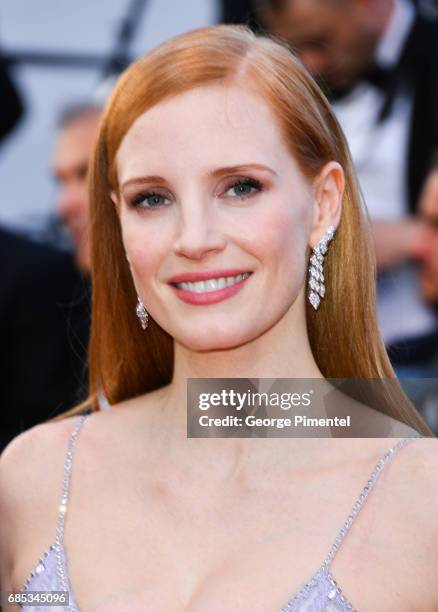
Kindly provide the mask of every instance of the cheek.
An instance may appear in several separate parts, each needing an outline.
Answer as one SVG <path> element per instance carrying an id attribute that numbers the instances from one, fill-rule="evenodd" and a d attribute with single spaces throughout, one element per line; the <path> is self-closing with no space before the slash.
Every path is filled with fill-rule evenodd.
<path id="1" fill-rule="evenodd" d="M 167 251 L 166 242 L 163 238 L 163 234 L 152 230 L 141 218 L 134 218 L 135 215 L 127 214 L 122 212 L 121 223 L 123 241 L 126 253 L 130 261 L 131 270 L 135 279 L 141 280 L 147 278 L 156 270 L 160 262 Z"/>
<path id="2" fill-rule="evenodd" d="M 310 219 L 310 204 L 306 201 L 299 202 L 281 201 L 269 207 L 269 212 L 252 218 L 250 224 L 245 229 L 245 233 L 248 249 L 252 249 L 256 256 L 264 262 L 269 262 L 272 271 L 276 270 L 281 274 L 286 268 L 290 276 L 301 276 L 304 268 L 307 243 L 307 237 Z"/>

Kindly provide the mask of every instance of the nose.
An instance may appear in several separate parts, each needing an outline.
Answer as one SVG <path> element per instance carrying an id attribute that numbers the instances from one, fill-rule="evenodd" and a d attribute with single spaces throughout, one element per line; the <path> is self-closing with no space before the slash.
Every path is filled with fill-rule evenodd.
<path id="1" fill-rule="evenodd" d="M 220 230 L 218 221 L 216 216 L 202 206 L 192 206 L 189 211 L 187 207 L 181 215 L 178 232 L 174 242 L 174 251 L 176 255 L 192 259 L 199 260 L 209 253 L 222 251 L 225 247 L 226 243 L 225 237 Z"/>
<path id="2" fill-rule="evenodd" d="M 326 50 L 303 49 L 300 53 L 300 58 L 302 62 L 312 75 L 324 75 L 328 71 L 329 65 L 327 54 Z"/>

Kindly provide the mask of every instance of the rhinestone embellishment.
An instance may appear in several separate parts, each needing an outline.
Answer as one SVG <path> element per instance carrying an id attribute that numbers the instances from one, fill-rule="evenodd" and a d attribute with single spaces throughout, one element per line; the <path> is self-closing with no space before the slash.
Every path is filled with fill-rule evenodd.
<path id="1" fill-rule="evenodd" d="M 301 612 L 305 609 L 311 612 L 336 609 L 340 612 L 357 612 L 356 608 L 346 598 L 330 570 L 331 563 L 367 496 L 377 481 L 384 466 L 393 456 L 396 452 L 406 444 L 419 438 L 404 438 L 388 450 L 377 463 L 370 477 L 354 505 L 352 510 L 338 534 L 328 554 L 319 569 L 308 583 L 304 584 L 300 590 L 281 608 L 280 612 Z"/>
<path id="2" fill-rule="evenodd" d="M 318 309 L 320 302 L 320 298 L 318 294 L 317 294 L 313 291 L 312 290 L 309 294 L 309 300 L 315 310 Z"/>
<path id="3" fill-rule="evenodd" d="M 149 317 L 145 307 L 143 303 L 138 296 L 138 299 L 136 307 L 136 314 L 138 318 L 140 321 L 142 329 L 144 330 L 147 328 L 148 324 L 148 319 Z"/>
<path id="4" fill-rule="evenodd" d="M 313 251 L 309 261 L 309 290 L 308 299 L 315 310 L 317 310 L 321 302 L 321 298 L 325 297 L 326 291 L 324 283 L 323 265 L 324 261 L 324 256 L 327 252 L 328 248 L 328 244 L 333 238 L 335 233 L 335 229 L 333 225 L 330 225 L 325 234 L 318 243 L 312 250 Z"/>
<path id="5" fill-rule="evenodd" d="M 332 589 L 328 594 L 327 597 L 330 599 L 334 599 L 336 595 L 336 588 Z"/>

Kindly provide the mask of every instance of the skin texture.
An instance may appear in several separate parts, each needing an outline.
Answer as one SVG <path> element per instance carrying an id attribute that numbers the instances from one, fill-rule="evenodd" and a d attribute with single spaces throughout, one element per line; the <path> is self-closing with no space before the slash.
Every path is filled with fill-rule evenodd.
<path id="1" fill-rule="evenodd" d="M 265 21 L 271 32 L 289 41 L 298 53 L 303 63 L 313 75 L 324 81 L 332 90 L 341 91 L 348 89 L 357 81 L 370 64 L 379 37 L 383 31 L 391 12 L 393 0 L 286 0 L 279 12 L 266 9 L 263 15 Z"/>
<path id="2" fill-rule="evenodd" d="M 438 169 L 434 169 L 430 174 L 424 186 L 419 205 L 419 214 L 423 230 L 418 245 L 417 250 L 418 256 L 421 262 L 420 277 L 420 285 L 423 298 L 428 302 L 438 305 Z"/>
<path id="3" fill-rule="evenodd" d="M 71 584 L 81 609 L 93 612 L 148 609 L 166 612 L 236 612 L 277 610 L 307 581 L 322 561 L 378 459 L 396 439 L 314 439 L 186 438 L 186 377 L 321 377 L 309 348 L 304 313 L 304 274 L 306 246 L 315 244 L 330 223 L 336 227 L 340 220 L 343 173 L 337 163 L 330 162 L 313 183 L 305 180 L 282 142 L 272 113 L 259 98 L 237 87 L 202 87 L 158 104 L 134 123 L 119 148 L 117 163 L 121 194 L 112 194 L 121 217 L 124 243 L 136 286 L 152 316 L 175 338 L 175 368 L 171 385 L 90 415 L 77 440 L 65 540 L 68 549 Z M 361 528 L 352 531 L 333 568 L 344 589 L 364 611 L 413 610 L 420 594 L 431 612 L 437 597 L 427 589 L 436 573 L 438 542 L 435 516 L 438 505 L 436 481 L 438 454 L 433 440 L 419 440 L 400 455 L 361 519 Z M 40 426 L 14 440 L 0 463 L 0 535 L 6 543 L 0 558 L 2 588 L 19 587 L 43 549 L 52 542 L 62 473 L 46 466 L 61 466 L 75 418 Z M 167 277 L 184 271 L 233 266 L 253 269 L 253 276 L 240 293 L 220 303 L 203 307 L 180 303 L 166 284 Z M 233 176 L 207 177 L 210 170 L 242 164 L 267 163 L 277 174 L 256 173 L 266 190 L 240 202 L 231 186 Z M 166 198 L 146 201 L 167 204 L 155 210 L 131 209 L 129 203 L 147 187 Z M 137 179 L 149 175 L 162 176 L 140 186 Z M 405 561 L 415 551 L 415 563 Z"/>
<path id="4" fill-rule="evenodd" d="M 244 456 L 237 462 L 235 439 L 188 439 L 163 428 L 162 395 L 155 392 L 92 415 L 82 429 L 75 450 L 72 487 L 65 532 L 71 583 L 82 611 L 99 612 L 115 609 L 135 611 L 147 607 L 165 612 L 216 612 L 277 611 L 318 568 L 378 459 L 397 439 L 252 439 Z M 433 612 L 437 609 L 436 591 L 430 588 L 438 567 L 436 514 L 438 507 L 436 480 L 438 461 L 436 440 L 418 440 L 404 448 L 382 475 L 334 561 L 333 573 L 352 602 L 367 612 L 423 610 Z M 0 571 L 3 590 L 18 590 L 42 551 L 53 541 L 63 471 L 46 467 L 62 465 L 75 418 L 36 427 L 15 440 L 0 461 L 0 533 L 2 540 Z M 34 486 L 23 487 L 22 482 L 33 482 Z"/>
<path id="5" fill-rule="evenodd" d="M 58 187 L 56 205 L 62 220 L 71 234 L 77 266 L 83 274 L 88 274 L 90 269 L 90 262 L 88 221 L 88 211 L 89 207 L 87 187 L 87 171 L 96 136 L 99 117 L 99 112 L 87 112 L 73 120 L 60 130 L 54 148 L 52 164 L 52 172 Z"/>
<path id="6" fill-rule="evenodd" d="M 288 327 L 304 349 L 305 368 L 317 372 L 313 358 L 309 353 L 304 321 L 304 279 L 306 268 L 306 247 L 322 236 L 331 221 L 335 227 L 339 223 L 343 174 L 336 162 L 327 168 L 324 180 L 320 185 L 321 207 L 317 207 L 314 188 L 306 181 L 283 144 L 273 116 L 268 108 L 260 99 L 238 88 L 213 87 L 194 90 L 162 103 L 137 119 L 122 142 L 117 157 L 120 192 L 120 217 L 124 242 L 137 290 L 152 317 L 176 339 L 177 351 L 207 351 L 237 347 L 258 339 L 264 333 L 271 329 L 270 345 L 277 342 L 277 328 Z M 216 268 L 242 268 L 253 272 L 245 288 L 231 299 L 206 307 L 186 305 L 176 297 L 166 282 L 174 274 Z M 158 193 L 161 207 L 153 210 L 142 208 L 133 208 L 129 203 L 148 189 Z M 273 171 L 253 170 L 228 173 L 219 178 L 208 177 L 208 172 L 229 166 L 258 163 L 268 166 Z M 252 187 L 248 198 L 240 200 L 232 183 L 248 177 L 261 181 L 265 188 L 259 193 Z M 159 175 L 163 181 L 144 181 L 145 175 Z"/>

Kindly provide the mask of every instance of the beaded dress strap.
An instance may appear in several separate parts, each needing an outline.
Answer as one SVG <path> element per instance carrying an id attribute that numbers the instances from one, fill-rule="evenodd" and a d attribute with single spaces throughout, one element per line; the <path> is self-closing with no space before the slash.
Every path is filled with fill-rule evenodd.
<path id="1" fill-rule="evenodd" d="M 370 492 L 373 488 L 380 476 L 386 464 L 397 452 L 401 448 L 410 442 L 422 438 L 414 437 L 409 438 L 404 438 L 400 440 L 386 452 L 376 464 L 374 469 L 370 477 L 354 505 L 351 512 L 339 532 L 334 542 L 321 567 L 323 569 L 328 569 L 332 562 L 336 553 L 339 549 L 341 544 Z"/>
<path id="2" fill-rule="evenodd" d="M 62 543 L 64 531 L 65 517 L 67 510 L 70 485 L 70 480 L 74 449 L 79 431 L 89 415 L 89 413 L 80 416 L 70 436 L 68 448 L 64 465 L 64 471 L 62 491 L 60 500 L 57 524 L 55 545 L 58 547 Z"/>

